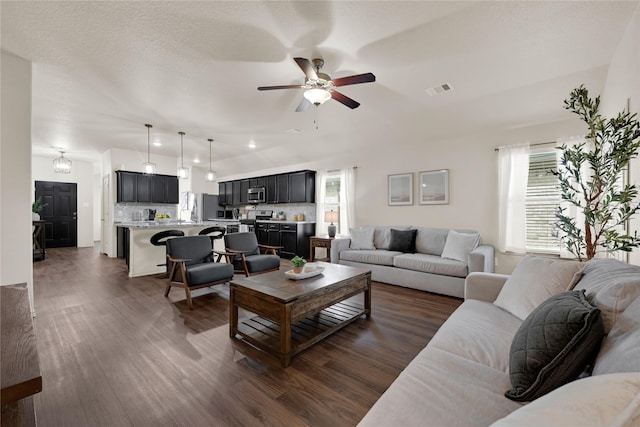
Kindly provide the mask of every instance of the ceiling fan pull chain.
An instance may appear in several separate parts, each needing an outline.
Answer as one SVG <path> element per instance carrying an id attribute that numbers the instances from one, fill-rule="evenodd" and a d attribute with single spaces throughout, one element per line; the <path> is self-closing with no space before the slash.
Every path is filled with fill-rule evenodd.
<path id="1" fill-rule="evenodd" d="M 318 108 L 318 105 L 315 105 L 314 116 L 314 122 L 316 126 L 316 130 L 318 130 L 319 126 Z"/>

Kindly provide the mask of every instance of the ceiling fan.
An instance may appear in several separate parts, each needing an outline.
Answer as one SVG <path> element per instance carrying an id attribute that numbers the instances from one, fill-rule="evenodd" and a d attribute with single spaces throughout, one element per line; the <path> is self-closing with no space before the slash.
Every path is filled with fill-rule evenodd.
<path id="1" fill-rule="evenodd" d="M 306 80 L 304 85 L 297 85 L 263 86 L 256 88 L 261 91 L 265 90 L 288 89 L 301 88 L 305 90 L 303 99 L 296 109 L 296 113 L 304 111 L 312 104 L 317 106 L 332 98 L 333 99 L 352 109 L 356 108 L 361 104 L 334 89 L 336 87 L 362 83 L 375 82 L 375 75 L 371 73 L 360 74 L 334 79 L 327 74 L 320 72 L 324 64 L 324 60 L 316 58 L 311 61 L 305 58 L 297 57 L 294 60 L 306 75 Z"/>

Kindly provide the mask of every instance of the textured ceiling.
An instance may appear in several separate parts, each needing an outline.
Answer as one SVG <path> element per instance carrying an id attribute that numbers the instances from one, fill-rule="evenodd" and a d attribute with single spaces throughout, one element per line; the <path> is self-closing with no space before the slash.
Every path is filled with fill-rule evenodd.
<path id="1" fill-rule="evenodd" d="M 584 82 L 593 92 L 602 89 L 608 64 L 638 2 L 346 2 L 177 1 L 168 2 L 1 1 L 1 48 L 33 62 L 33 153 L 55 156 L 57 146 L 66 149 L 70 158 L 97 160 L 104 150 L 115 147 L 146 153 L 146 123 L 153 123 L 152 140 L 163 143 L 151 152 L 175 156 L 179 151 L 179 131 L 185 131 L 185 164 L 197 158 L 208 164 L 208 138 L 214 138 L 214 166 L 223 176 L 303 162 L 334 150 L 388 144 L 392 135 L 395 143 L 414 144 L 486 128 L 509 128 L 566 119 L 562 101 L 573 87 Z M 334 78 L 368 72 L 376 74 L 377 82 L 344 87 L 340 91 L 363 104 L 353 111 L 331 100 L 318 108 L 319 130 L 314 129 L 314 107 L 301 114 L 294 111 L 303 96 L 301 90 L 257 92 L 257 86 L 303 83 L 303 73 L 291 59 L 296 56 L 325 59 L 324 71 Z M 447 82 L 452 83 L 454 91 L 431 98 L 423 89 Z M 306 150 L 295 150 L 303 143 Z"/>

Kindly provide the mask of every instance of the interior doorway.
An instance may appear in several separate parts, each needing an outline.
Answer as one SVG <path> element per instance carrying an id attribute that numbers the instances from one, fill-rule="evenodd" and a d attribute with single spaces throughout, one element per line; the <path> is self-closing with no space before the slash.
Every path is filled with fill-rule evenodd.
<path id="1" fill-rule="evenodd" d="M 41 213 L 41 220 L 45 221 L 45 242 L 47 248 L 64 247 L 77 247 L 77 183 L 52 182 L 48 181 L 35 181 L 35 198 L 41 197 L 45 206 Z"/>

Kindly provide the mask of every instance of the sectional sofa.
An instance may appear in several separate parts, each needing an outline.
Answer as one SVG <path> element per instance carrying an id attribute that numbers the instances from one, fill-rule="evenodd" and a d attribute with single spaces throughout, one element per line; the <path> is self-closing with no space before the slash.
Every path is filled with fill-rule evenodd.
<path id="1" fill-rule="evenodd" d="M 372 271 L 372 280 L 461 298 L 463 297 L 465 279 L 470 272 L 494 272 L 494 246 L 482 244 L 479 233 L 471 230 L 454 230 L 424 227 L 400 226 L 365 226 L 358 229 L 351 229 L 351 236 L 347 238 L 336 238 L 332 243 L 330 252 L 331 262 L 369 269 Z"/>
<path id="2" fill-rule="evenodd" d="M 425 348 L 419 353 L 374 405 L 360 423 L 358 427 L 417 426 L 563 426 L 640 426 L 640 267 L 608 259 L 597 259 L 582 263 L 527 256 L 518 265 L 511 276 L 487 273 L 472 273 L 467 277 L 464 302 L 441 327 Z"/>

